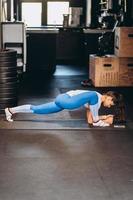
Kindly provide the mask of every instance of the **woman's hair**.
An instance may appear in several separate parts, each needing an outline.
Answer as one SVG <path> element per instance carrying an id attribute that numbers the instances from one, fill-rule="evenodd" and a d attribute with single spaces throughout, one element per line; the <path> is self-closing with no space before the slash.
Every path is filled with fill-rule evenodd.
<path id="1" fill-rule="evenodd" d="M 125 105 L 123 95 L 117 92 L 113 91 L 109 91 L 105 93 L 105 95 L 110 96 L 111 96 L 113 101 L 115 105 L 115 109 L 114 122 L 115 124 L 124 123 L 126 122 L 125 111 Z"/>
<path id="2" fill-rule="evenodd" d="M 113 91 L 109 91 L 103 94 L 111 97 L 112 97 L 113 102 L 114 104 L 118 104 L 119 102 L 123 101 L 123 95 L 120 94 L 120 93 Z"/>

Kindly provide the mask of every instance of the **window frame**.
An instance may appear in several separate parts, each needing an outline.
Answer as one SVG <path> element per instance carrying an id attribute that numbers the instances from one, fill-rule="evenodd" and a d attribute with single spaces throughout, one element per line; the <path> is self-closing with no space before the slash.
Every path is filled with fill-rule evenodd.
<path id="1" fill-rule="evenodd" d="M 19 6 L 19 12 L 20 10 L 19 15 L 19 20 L 22 20 L 22 3 L 27 3 L 25 2 L 32 3 L 36 3 L 41 2 L 42 4 L 42 11 L 41 22 L 41 26 L 48 26 L 47 23 L 47 2 L 55 2 L 60 1 L 58 2 L 68 1 L 70 6 L 71 0 L 20 0 L 19 3 L 18 8 Z"/>

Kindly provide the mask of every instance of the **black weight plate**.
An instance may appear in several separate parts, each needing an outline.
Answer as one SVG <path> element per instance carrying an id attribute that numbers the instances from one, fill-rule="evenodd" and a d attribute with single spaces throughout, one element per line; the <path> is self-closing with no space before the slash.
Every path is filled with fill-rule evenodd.
<path id="1" fill-rule="evenodd" d="M 0 83 L 4 84 L 5 83 L 13 82 L 17 81 L 17 78 L 15 77 L 7 77 L 5 78 L 0 78 Z"/>
<path id="2" fill-rule="evenodd" d="M 15 86 L 15 89 L 18 85 L 17 81 L 15 79 L 15 81 L 3 83 L 0 83 L 0 89 L 3 88 L 14 88 Z"/>
<path id="3" fill-rule="evenodd" d="M 1 62 L 0 60 L 0 67 L 17 67 L 17 63 L 15 62 Z"/>
<path id="4" fill-rule="evenodd" d="M 2 99 L 2 102 L 5 98 L 6 99 L 10 98 L 8 99 L 13 98 L 11 99 L 16 98 L 17 94 L 17 92 L 15 93 L 4 93 L 2 94 L 1 92 L 0 97 L 0 102 Z"/>
<path id="5" fill-rule="evenodd" d="M 13 103 L 17 101 L 17 98 L 15 97 L 11 98 L 4 98 L 0 99 L 0 105 L 2 104 L 6 104 L 9 103 L 7 104 Z"/>
<path id="6" fill-rule="evenodd" d="M 0 67 L 0 73 L 7 72 L 17 71 L 17 67 L 15 66 L 11 67 Z"/>
<path id="7" fill-rule="evenodd" d="M 0 108 L 4 108 L 3 109 L 7 107 L 13 107 L 17 105 L 17 99 L 16 101 L 10 102 L 9 103 L 5 103 L 5 102 L 0 104 Z"/>
<path id="8" fill-rule="evenodd" d="M 16 77 L 17 79 L 17 72 L 13 71 L 11 72 L 6 72 L 0 73 L 0 79 L 3 79 L 12 77 Z"/>
<path id="9" fill-rule="evenodd" d="M 1 87 L 0 90 L 0 94 L 3 93 L 12 93 L 16 91 L 17 91 L 17 87 L 9 87 L 11 88 L 7 87 L 8 88 L 4 87 Z"/>
<path id="10" fill-rule="evenodd" d="M 3 57 L 9 56 L 14 57 L 12 56 L 16 56 L 17 52 L 17 51 L 10 49 L 0 49 L 0 57 L 1 57 L 5 56 Z"/>
<path id="11" fill-rule="evenodd" d="M 12 57 L 8 56 L 6 57 L 0 57 L 0 62 L 16 62 L 17 58 L 18 57 Z"/>

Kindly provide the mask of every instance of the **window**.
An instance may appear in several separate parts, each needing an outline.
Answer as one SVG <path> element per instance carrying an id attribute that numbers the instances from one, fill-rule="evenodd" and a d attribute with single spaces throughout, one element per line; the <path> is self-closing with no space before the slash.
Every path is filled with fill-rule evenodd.
<path id="1" fill-rule="evenodd" d="M 42 7 L 42 3 L 30 3 L 24 2 L 26 3 L 22 3 L 22 22 L 23 20 L 26 24 L 26 25 L 30 27 L 41 26 L 41 21 Z"/>
<path id="2" fill-rule="evenodd" d="M 68 14 L 69 12 L 69 2 L 67 1 L 60 2 L 56 1 L 57 2 L 47 2 L 47 24 L 50 25 L 63 25 L 63 14 Z"/>

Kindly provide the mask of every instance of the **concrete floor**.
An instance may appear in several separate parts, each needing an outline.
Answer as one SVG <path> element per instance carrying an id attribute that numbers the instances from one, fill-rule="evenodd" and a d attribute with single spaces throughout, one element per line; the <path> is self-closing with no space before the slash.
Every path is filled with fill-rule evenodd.
<path id="1" fill-rule="evenodd" d="M 15 130 L 5 129 L 0 129 L 0 200 L 133 200 L 133 135 L 132 130 L 123 129 L 123 130 L 85 130 L 43 130 L 35 129 L 29 130 L 19 129 Z M 58 76 L 58 74 L 49 80 L 37 79 L 31 82 L 29 79 L 22 80 L 19 95 L 19 104 L 30 102 L 34 102 L 41 101 L 42 98 L 52 99 L 61 92 L 70 89 L 82 88 L 80 85 L 80 81 L 86 77 L 78 72 L 78 76 L 70 73 L 67 77 L 62 74 Z M 124 92 L 126 98 L 128 114 L 130 120 L 133 120 L 131 88 L 125 90 L 117 89 Z M 74 118 L 75 113 L 70 116 Z"/>
<path id="2" fill-rule="evenodd" d="M 132 200 L 133 194 L 133 153 L 132 149 L 133 145 L 133 137 L 132 133 L 119 132 L 115 133 L 114 132 L 80 131 L 53 131 L 25 130 L 7 131 L 8 130 L 0 132 L 0 200 L 40 200 L 44 199 L 49 200 L 68 200 L 66 199 L 78 200 Z"/>

